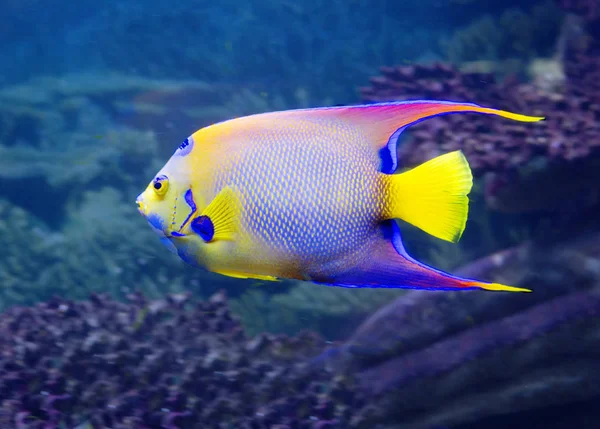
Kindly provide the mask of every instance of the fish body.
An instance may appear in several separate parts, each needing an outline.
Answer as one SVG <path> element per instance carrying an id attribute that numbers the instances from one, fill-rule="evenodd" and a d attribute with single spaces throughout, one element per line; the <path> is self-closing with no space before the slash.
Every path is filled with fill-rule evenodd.
<path id="1" fill-rule="evenodd" d="M 538 119 L 468 104 L 441 102 L 416 101 L 373 105 L 295 110 L 254 115 L 225 121 L 199 130 L 186 139 L 137 200 L 141 212 L 167 245 L 188 263 L 229 276 L 273 280 L 280 278 L 302 279 L 329 285 L 352 287 L 405 287 L 431 289 L 475 288 L 513 290 L 518 288 L 458 278 L 420 263 L 409 256 L 404 250 L 395 219 L 403 219 L 444 240 L 457 241 L 465 227 L 472 178 L 466 159 L 459 151 L 446 154 L 406 173 L 396 174 L 396 142 L 403 129 L 424 118 L 441 114 L 465 111 L 496 114 L 518 120 L 531 121 Z"/>
<path id="2" fill-rule="evenodd" d="M 276 120 L 266 116 L 217 125 L 191 136 L 195 142 L 220 138 L 218 150 L 232 155 L 218 158 L 218 153 L 210 154 L 215 160 L 207 187 L 200 191 L 205 202 L 211 202 L 225 186 L 234 189 L 239 199 L 239 212 L 240 230 L 245 239 L 222 242 L 229 258 L 222 258 L 222 250 L 206 251 L 208 269 L 249 274 L 268 273 L 274 277 L 295 278 L 311 278 L 328 265 L 354 255 L 373 234 L 382 215 L 383 204 L 380 189 L 383 185 L 378 169 L 380 161 L 356 130 L 346 129 L 341 124 L 331 123 L 321 124 L 319 120 L 288 118 Z M 227 128 L 235 125 L 241 131 L 229 133 Z M 293 133 L 285 134 L 288 129 L 295 129 Z M 198 159 L 192 162 L 197 165 L 203 161 Z"/>

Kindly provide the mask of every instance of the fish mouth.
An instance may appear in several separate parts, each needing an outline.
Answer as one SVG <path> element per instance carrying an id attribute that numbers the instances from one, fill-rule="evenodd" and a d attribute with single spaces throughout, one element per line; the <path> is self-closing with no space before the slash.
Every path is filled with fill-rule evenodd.
<path id="1" fill-rule="evenodd" d="M 147 204 L 144 203 L 143 199 L 142 194 L 136 199 L 137 208 L 138 212 L 144 217 L 150 226 L 153 231 L 161 237 L 169 238 L 170 236 L 169 232 L 162 217 L 154 213 L 150 213 Z"/>
<path id="2" fill-rule="evenodd" d="M 146 206 L 141 198 L 142 197 L 138 197 L 135 202 L 136 203 L 138 212 L 144 217 L 146 218 L 147 216 L 147 206 Z"/>
<path id="3" fill-rule="evenodd" d="M 166 216 L 162 216 L 158 213 L 151 211 L 145 202 L 142 194 L 136 199 L 137 209 L 140 214 L 146 219 L 154 231 L 160 235 L 167 238 L 184 237 L 188 235 L 185 231 L 190 222 L 193 218 L 197 211 L 197 207 L 193 196 L 191 188 L 175 199 L 170 214 L 166 212 Z M 181 205 L 182 198 L 186 203 Z M 186 204 L 190 209 L 186 211 Z"/>

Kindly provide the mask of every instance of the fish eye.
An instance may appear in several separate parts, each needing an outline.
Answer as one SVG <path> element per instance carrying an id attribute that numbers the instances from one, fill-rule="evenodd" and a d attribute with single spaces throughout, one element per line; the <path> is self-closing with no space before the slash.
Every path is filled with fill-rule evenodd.
<path id="1" fill-rule="evenodd" d="M 162 175 L 157 177 L 156 177 L 153 182 L 153 187 L 157 195 L 162 196 L 167 192 L 168 188 L 168 179 L 166 176 Z"/>

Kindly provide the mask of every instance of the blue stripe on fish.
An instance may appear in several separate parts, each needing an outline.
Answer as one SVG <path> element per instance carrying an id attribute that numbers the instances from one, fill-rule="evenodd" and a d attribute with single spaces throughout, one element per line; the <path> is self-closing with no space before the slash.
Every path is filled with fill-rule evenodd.
<path id="1" fill-rule="evenodd" d="M 175 155 L 182 156 L 182 157 L 187 155 L 190 153 L 194 146 L 194 142 L 193 137 L 190 136 L 183 141 L 175 152 Z"/>
<path id="2" fill-rule="evenodd" d="M 195 213 L 197 209 L 197 207 L 194 200 L 192 190 L 188 189 L 185 194 L 184 197 L 185 202 L 187 203 L 191 210 L 190 212 L 184 221 L 181 225 L 179 229 L 180 232 L 185 226 L 189 220 Z"/>
<path id="3" fill-rule="evenodd" d="M 154 213 L 152 213 L 147 216 L 147 220 L 152 227 L 161 231 L 164 229 L 164 219 L 163 219 L 158 215 Z"/>

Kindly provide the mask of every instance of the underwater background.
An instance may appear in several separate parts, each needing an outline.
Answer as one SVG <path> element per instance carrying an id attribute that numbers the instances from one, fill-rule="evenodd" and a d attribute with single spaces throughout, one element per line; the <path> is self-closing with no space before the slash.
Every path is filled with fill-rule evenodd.
<path id="1" fill-rule="evenodd" d="M 276 429 L 332 428 L 393 429 L 600 428 L 600 61 L 600 2 L 596 0 L 485 1 L 463 0 L 377 1 L 339 0 L 269 1 L 129 1 L 3 0 L 0 4 L 0 394 L 0 428 Z M 440 154 L 462 148 L 476 176 L 466 231 L 459 244 L 445 243 L 402 223 L 406 249 L 418 259 L 457 274 L 534 289 L 532 294 L 329 288 L 292 280 L 275 283 L 229 278 L 195 269 L 167 251 L 136 210 L 135 198 L 186 136 L 211 123 L 251 113 L 297 108 L 425 98 L 471 102 L 547 118 L 542 123 L 524 124 L 478 115 L 456 115 L 432 119 L 410 128 L 398 149 L 400 168 L 413 167 Z"/>

